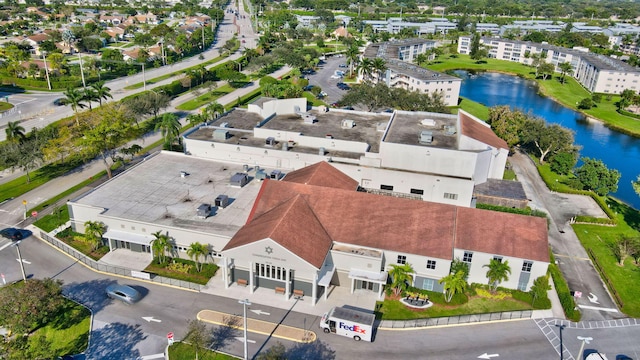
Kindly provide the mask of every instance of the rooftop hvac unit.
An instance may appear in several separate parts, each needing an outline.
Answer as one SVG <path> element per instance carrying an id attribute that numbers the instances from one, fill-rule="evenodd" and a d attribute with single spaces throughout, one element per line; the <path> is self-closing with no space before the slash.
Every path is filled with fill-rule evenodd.
<path id="1" fill-rule="evenodd" d="M 302 116 L 305 124 L 314 124 L 316 121 L 316 117 L 312 115 L 306 114 Z"/>
<path id="2" fill-rule="evenodd" d="M 223 141 L 227 139 L 229 134 L 230 133 L 226 130 L 218 129 L 213 131 L 213 140 Z"/>
<path id="3" fill-rule="evenodd" d="M 456 134 L 456 127 L 453 125 L 445 125 L 444 128 L 445 135 L 452 135 Z"/>
<path id="4" fill-rule="evenodd" d="M 263 180 L 267 178 L 267 175 L 265 171 L 263 170 L 258 170 L 256 173 L 256 179 L 259 180 Z"/>
<path id="5" fill-rule="evenodd" d="M 270 178 L 272 179 L 279 180 L 282 176 L 282 172 L 279 170 L 273 170 L 270 174 Z"/>
<path id="6" fill-rule="evenodd" d="M 320 147 L 319 150 L 319 155 L 324 156 L 326 152 L 324 147 Z"/>
<path id="7" fill-rule="evenodd" d="M 231 177 L 230 181 L 230 185 L 233 186 L 242 187 L 248 183 L 249 182 L 249 178 L 247 174 L 243 173 L 236 173 Z"/>
<path id="8" fill-rule="evenodd" d="M 436 123 L 434 119 L 424 119 L 421 121 L 421 125 L 426 126 L 435 126 L 436 124 Z"/>
<path id="9" fill-rule="evenodd" d="M 427 130 L 420 132 L 419 142 L 422 144 L 431 144 L 433 140 L 433 136 L 432 131 L 425 131 Z"/>
<path id="10" fill-rule="evenodd" d="M 218 195 L 215 200 L 214 202 L 215 206 L 222 208 L 226 208 L 228 206 L 229 202 L 229 197 L 226 195 Z"/>
<path id="11" fill-rule="evenodd" d="M 198 207 L 197 212 L 197 217 L 205 219 L 210 216 L 211 210 L 211 205 L 209 204 L 202 204 Z"/>
<path id="12" fill-rule="evenodd" d="M 355 127 L 355 125 L 356 125 L 354 120 L 347 119 L 343 119 L 345 120 L 342 120 L 342 128 L 348 129 L 351 128 Z"/>
<path id="13" fill-rule="evenodd" d="M 268 146 L 275 146 L 275 144 L 276 142 L 274 137 L 267 137 L 265 141 L 265 144 Z"/>

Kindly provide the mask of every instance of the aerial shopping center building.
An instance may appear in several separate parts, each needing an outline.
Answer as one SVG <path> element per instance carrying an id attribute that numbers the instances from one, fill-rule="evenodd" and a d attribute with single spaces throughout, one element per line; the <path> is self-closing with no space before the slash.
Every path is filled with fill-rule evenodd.
<path id="1" fill-rule="evenodd" d="M 410 263 L 415 271 L 413 286 L 441 292 L 440 279 L 449 273 L 451 262 L 457 258 L 470 264 L 469 282 L 487 283 L 485 266 L 493 258 L 508 260 L 512 271 L 504 286 L 528 291 L 534 279 L 545 274 L 549 263 L 546 220 L 473 208 L 475 188 L 502 180 L 508 148 L 484 123 L 463 112 L 458 115 L 402 112 L 372 113 L 316 108 L 307 111 L 306 99 L 261 100 L 244 109 L 234 109 L 213 122 L 195 128 L 184 135 L 185 153 L 160 152 L 98 187 L 68 203 L 73 228 L 83 232 L 85 221 L 100 221 L 108 227 L 105 236 L 111 249 L 121 248 L 150 253 L 154 231 L 166 232 L 174 243 L 175 254 L 184 257 L 187 246 L 197 241 L 210 247 L 210 260 L 219 264 L 224 286 L 245 286 L 248 293 L 259 287 L 281 290 L 284 298 L 303 293 L 315 302 L 325 298 L 334 285 L 381 294 L 391 265 Z"/>

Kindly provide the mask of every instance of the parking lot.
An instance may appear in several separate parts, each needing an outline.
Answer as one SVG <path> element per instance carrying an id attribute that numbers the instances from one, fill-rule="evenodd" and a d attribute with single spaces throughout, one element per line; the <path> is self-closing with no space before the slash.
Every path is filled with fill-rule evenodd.
<path id="1" fill-rule="evenodd" d="M 346 92 L 346 90 L 342 90 L 337 85 L 338 83 L 343 81 L 345 79 L 340 79 L 332 78 L 336 70 L 340 70 L 345 72 L 348 76 L 348 67 L 340 67 L 341 64 L 345 64 L 348 62 L 344 56 L 342 57 L 329 57 L 322 63 L 318 66 L 318 69 L 315 74 L 308 75 L 309 84 L 320 87 L 327 95 L 323 100 L 325 103 L 330 104 L 339 102 Z"/>

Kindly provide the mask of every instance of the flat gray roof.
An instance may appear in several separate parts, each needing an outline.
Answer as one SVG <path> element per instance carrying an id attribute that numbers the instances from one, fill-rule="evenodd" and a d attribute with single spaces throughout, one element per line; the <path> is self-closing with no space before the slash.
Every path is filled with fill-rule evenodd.
<path id="1" fill-rule="evenodd" d="M 395 117 L 384 141 L 386 142 L 438 148 L 455 149 L 458 147 L 456 134 L 460 131 L 457 127 L 457 116 L 437 113 L 396 111 Z M 420 143 L 420 135 L 422 131 L 431 131 L 433 138 L 430 144 Z M 428 120 L 424 123 L 428 123 L 431 119 L 436 125 L 423 125 L 423 120 Z M 446 125 L 449 131 L 456 131 L 452 134 L 447 134 L 447 130 Z"/>
<path id="2" fill-rule="evenodd" d="M 218 162 L 194 157 L 178 153 L 162 152 L 145 160 L 136 166 L 106 182 L 92 191 L 71 202 L 105 208 L 105 216 L 199 231 L 206 231 L 225 236 L 232 236 L 245 224 L 261 185 L 254 177 L 251 168 L 249 174 L 250 182 L 242 188 L 229 186 L 230 178 L 235 174 L 243 171 L 243 165 Z M 214 205 L 214 200 L 219 195 L 228 195 L 230 204 L 225 208 L 213 209 L 210 217 L 204 219 L 197 217 L 197 208 L 204 203 Z M 185 172 L 186 176 L 182 177 L 180 172 Z M 269 172 L 273 169 L 265 169 Z"/>
<path id="3" fill-rule="evenodd" d="M 330 134 L 334 139 L 367 143 L 370 147 L 370 152 L 379 153 L 379 145 L 383 132 L 377 130 L 378 124 L 390 121 L 391 113 L 370 113 L 337 109 L 331 109 L 327 112 L 323 112 L 313 109 L 306 113 L 316 117 L 316 122 L 312 124 L 305 123 L 303 118 L 296 114 L 276 115 L 261 126 L 266 129 L 301 133 L 306 136 L 315 137 L 325 137 Z M 243 109 L 235 109 L 206 126 L 201 127 L 186 135 L 186 137 L 191 139 L 238 144 L 246 146 L 282 149 L 282 143 L 275 146 L 266 146 L 264 138 L 256 138 L 253 134 L 253 129 L 262 119 L 258 114 L 250 113 Z M 228 136 L 226 140 L 213 140 L 213 133 L 214 129 L 224 129 L 228 131 Z M 304 153 L 317 153 L 318 148 L 305 148 L 297 145 L 292 151 Z M 354 128 L 342 128 L 342 120 L 352 120 L 356 123 Z M 362 154 L 337 152 L 332 155 L 346 157 L 358 157 Z M 227 123 L 225 128 L 221 128 L 223 123 Z"/>

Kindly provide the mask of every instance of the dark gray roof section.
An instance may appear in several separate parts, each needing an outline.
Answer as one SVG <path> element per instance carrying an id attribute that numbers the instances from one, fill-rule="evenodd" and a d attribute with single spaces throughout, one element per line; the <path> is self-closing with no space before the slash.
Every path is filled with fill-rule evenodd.
<path id="1" fill-rule="evenodd" d="M 517 200 L 527 200 L 527 197 L 521 183 L 517 181 L 492 179 L 488 179 L 486 182 L 475 186 L 474 190 L 474 194 L 479 194 L 487 196 L 505 198 Z"/>
<path id="2" fill-rule="evenodd" d="M 462 81 L 460 78 L 443 73 L 438 72 L 434 71 L 424 68 L 418 66 L 410 63 L 397 60 L 387 60 L 386 64 L 387 68 L 397 73 L 405 74 L 417 79 L 428 81 L 438 80 L 445 81 Z"/>

